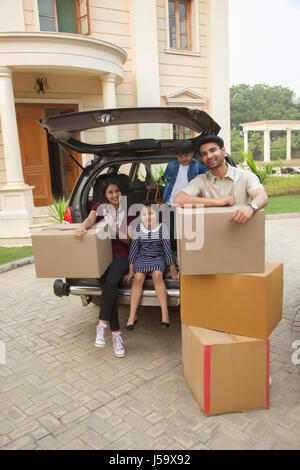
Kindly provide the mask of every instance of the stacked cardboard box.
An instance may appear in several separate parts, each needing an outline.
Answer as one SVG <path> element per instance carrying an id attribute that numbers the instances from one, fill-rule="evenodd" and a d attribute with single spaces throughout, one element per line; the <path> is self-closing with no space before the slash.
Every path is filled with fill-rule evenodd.
<path id="1" fill-rule="evenodd" d="M 198 211 L 194 209 L 179 210 L 177 214 L 177 225 L 180 235 L 178 245 L 180 272 L 183 374 L 204 413 L 208 415 L 244 411 L 269 407 L 269 336 L 281 319 L 283 290 L 283 265 L 278 263 L 265 263 L 264 254 L 264 211 L 259 211 L 244 225 L 233 225 L 228 220 L 237 207 L 230 208 L 209 208 Z M 199 249 L 199 233 L 196 241 L 196 222 L 199 226 L 199 217 L 202 221 L 202 243 Z M 191 226 L 195 233 L 194 241 L 191 235 Z M 198 249 L 190 249 L 192 242 Z"/>
<path id="2" fill-rule="evenodd" d="M 74 234 L 75 230 L 81 226 L 81 224 L 62 224 L 52 225 L 44 228 L 32 235 L 32 244 L 35 261 L 36 276 L 43 278 L 53 278 L 57 277 L 70 278 L 100 278 L 112 261 L 112 252 L 111 241 L 107 235 L 107 222 L 101 222 L 95 227 L 90 228 L 81 240 L 75 239 Z"/>

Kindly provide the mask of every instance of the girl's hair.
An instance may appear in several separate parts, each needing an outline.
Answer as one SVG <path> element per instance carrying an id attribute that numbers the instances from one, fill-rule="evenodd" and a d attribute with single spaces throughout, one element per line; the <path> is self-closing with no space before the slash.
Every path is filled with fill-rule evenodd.
<path id="1" fill-rule="evenodd" d="M 161 222 L 161 213 L 159 209 L 159 205 L 153 200 L 146 200 L 142 203 L 144 207 L 151 207 L 151 209 L 155 212 L 157 217 L 159 218 L 159 222 Z"/>
<path id="2" fill-rule="evenodd" d="M 108 186 L 113 185 L 117 186 L 121 193 L 122 193 L 119 184 L 117 180 L 112 178 L 108 178 L 101 181 L 101 183 L 97 196 L 97 202 L 99 202 L 101 204 L 107 203 L 106 193 Z"/>

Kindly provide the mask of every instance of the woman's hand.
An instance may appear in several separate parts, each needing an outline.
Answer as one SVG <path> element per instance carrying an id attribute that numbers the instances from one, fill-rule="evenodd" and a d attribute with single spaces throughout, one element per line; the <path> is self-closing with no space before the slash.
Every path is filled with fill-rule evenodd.
<path id="1" fill-rule="evenodd" d="M 107 224 L 114 234 L 115 233 L 117 232 L 117 228 L 115 222 L 110 218 L 108 219 L 107 220 Z"/>
<path id="2" fill-rule="evenodd" d="M 82 239 L 84 235 L 87 231 L 84 227 L 79 227 L 79 228 L 75 230 L 74 234 L 74 238 L 80 240 Z"/>
<path id="3" fill-rule="evenodd" d="M 124 282 L 129 283 L 129 282 L 134 276 L 134 272 L 132 270 L 128 270 L 130 271 L 124 276 L 123 275 L 123 280 Z"/>
<path id="4" fill-rule="evenodd" d="M 170 277 L 174 280 L 178 280 L 179 278 L 179 276 L 176 269 L 175 265 L 170 265 L 170 271 L 168 277 Z"/>

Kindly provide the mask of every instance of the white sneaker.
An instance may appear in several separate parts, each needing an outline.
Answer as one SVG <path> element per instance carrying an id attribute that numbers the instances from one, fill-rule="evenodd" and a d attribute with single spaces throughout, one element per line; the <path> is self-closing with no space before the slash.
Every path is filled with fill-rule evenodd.
<path id="1" fill-rule="evenodd" d="M 272 385 L 272 378 L 273 377 L 269 376 L 269 387 L 273 386 Z"/>
<path id="2" fill-rule="evenodd" d="M 120 332 L 112 332 L 113 350 L 115 356 L 118 357 L 124 357 L 126 354 L 125 350 L 123 346 L 123 342 L 122 337 Z"/>
<path id="3" fill-rule="evenodd" d="M 98 347 L 104 348 L 106 346 L 105 337 L 105 330 L 107 327 L 106 323 L 100 322 L 96 328 L 97 333 L 95 342 L 95 346 Z"/>

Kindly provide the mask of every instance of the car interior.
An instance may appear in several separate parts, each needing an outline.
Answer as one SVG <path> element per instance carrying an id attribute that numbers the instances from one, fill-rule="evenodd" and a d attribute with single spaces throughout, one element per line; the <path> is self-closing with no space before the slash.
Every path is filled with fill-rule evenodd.
<path id="1" fill-rule="evenodd" d="M 158 170 L 164 171 L 167 165 L 166 161 L 159 162 L 143 161 L 119 164 L 114 164 L 104 168 L 97 177 L 92 186 L 89 192 L 88 203 L 88 211 L 97 202 L 102 191 L 102 187 L 105 180 L 112 178 L 118 181 L 122 194 L 127 196 L 129 208 L 133 204 L 143 202 L 146 198 L 148 190 L 151 189 L 148 198 L 149 199 L 153 200 L 155 196 L 155 188 L 150 189 L 152 183 L 154 178 L 157 174 Z M 160 185 L 161 196 L 163 193 L 163 185 Z"/>
<path id="2" fill-rule="evenodd" d="M 87 206 L 89 212 L 95 203 L 99 201 L 99 195 L 101 194 L 104 181 L 109 178 L 113 178 L 119 183 L 122 194 L 127 196 L 127 201 L 128 209 L 132 204 L 141 203 L 146 200 L 147 193 L 149 192 L 148 199 L 154 200 L 156 191 L 156 187 L 151 187 L 154 180 L 158 175 L 164 172 L 169 160 L 153 161 L 145 160 L 143 161 L 124 163 L 117 163 L 111 164 L 100 171 L 89 191 L 88 202 Z M 153 289 L 153 281 L 149 272 L 144 285 L 144 289 L 148 288 Z M 174 286 L 174 282 L 178 284 L 178 281 L 174 281 L 170 278 L 166 278 L 166 287 Z M 161 196 L 163 196 L 164 186 L 160 185 Z M 171 247 L 176 247 L 176 243 L 173 239 Z M 127 283 L 126 287 L 131 287 L 132 280 L 129 285 Z M 174 253 L 176 260 L 176 253 L 175 248 Z M 173 226 L 170 233 L 173 232 Z M 168 275 L 168 269 L 165 274 Z"/>

